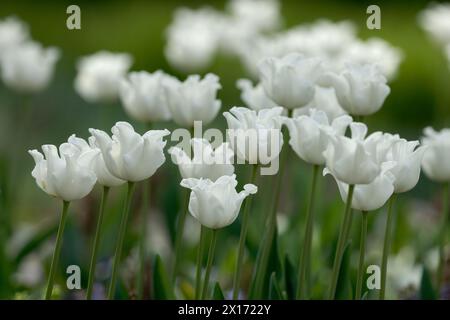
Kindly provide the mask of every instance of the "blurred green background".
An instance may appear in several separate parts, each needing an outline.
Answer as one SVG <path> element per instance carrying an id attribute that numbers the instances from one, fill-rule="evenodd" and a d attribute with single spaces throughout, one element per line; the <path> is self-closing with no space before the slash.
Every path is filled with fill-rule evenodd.
<path id="1" fill-rule="evenodd" d="M 61 48 L 62 57 L 57 64 L 55 76 L 48 89 L 32 97 L 21 97 L 0 84 L 0 149 L 3 215 L 1 219 L 8 242 L 0 244 L 3 250 L 0 277 L 0 296 L 9 298 L 37 297 L 45 281 L 45 277 L 33 287 L 17 286 L 14 275 L 29 253 L 39 251 L 55 227 L 60 204 L 39 190 L 30 174 L 34 164 L 26 150 L 48 143 L 59 145 L 73 132 L 86 139 L 90 127 L 106 129 L 119 120 L 130 121 L 143 133 L 144 127 L 131 121 L 123 111 L 119 103 L 101 106 L 85 103 L 73 89 L 76 61 L 81 56 L 104 50 L 130 53 L 134 58 L 133 70 L 153 71 L 159 69 L 181 77 L 186 77 L 170 68 L 163 54 L 165 41 L 164 32 L 171 20 L 173 12 L 179 6 L 197 7 L 208 5 L 223 10 L 226 1 L 92 1 L 76 1 L 81 8 L 82 30 L 67 30 L 66 25 L 66 8 L 74 1 L 14 1 L 2 0 L 0 7 L 0 19 L 13 14 L 29 24 L 32 37 L 47 46 L 52 45 Z M 405 55 L 397 76 L 390 84 L 392 91 L 381 111 L 367 119 L 370 131 L 382 130 L 400 134 L 408 139 L 419 139 L 423 128 L 430 125 L 438 129 L 450 125 L 450 70 L 442 49 L 433 43 L 417 23 L 417 13 L 428 5 L 426 1 L 381 1 L 382 30 L 367 30 L 366 25 L 366 8 L 371 3 L 363 1 L 282 1 L 282 13 L 285 28 L 323 18 L 335 21 L 350 20 L 356 23 L 360 38 L 381 37 L 402 50 Z M 434 246 L 434 237 L 439 219 L 440 196 L 438 186 L 423 178 L 413 191 L 401 196 L 398 206 L 398 230 L 395 236 L 394 252 L 405 246 L 413 246 L 422 262 L 422 253 Z M 296 263 L 304 209 L 311 170 L 293 155 L 288 166 L 292 173 L 284 182 L 280 210 L 280 261 Z M 329 178 L 321 180 L 322 197 L 327 199 L 319 203 L 317 228 L 321 230 L 314 242 L 313 266 L 318 289 L 327 284 L 325 274 L 329 268 L 343 208 L 334 183 Z M 80 264 L 85 278 L 90 250 L 90 238 L 94 229 L 100 189 L 71 207 L 72 219 L 66 233 L 60 273 L 62 277 L 66 264 Z M 153 180 L 152 211 L 168 227 L 162 237 L 173 238 L 175 220 L 180 200 L 179 174 L 175 166 L 168 160 Z M 209 71 L 220 76 L 223 89 L 218 93 L 223 102 L 223 110 L 242 103 L 235 85 L 236 79 L 247 76 L 239 62 L 229 57 L 218 56 Z M 233 269 L 235 250 L 239 233 L 239 223 L 221 232 L 217 260 L 224 277 L 219 279 L 224 287 L 229 288 L 229 276 Z M 124 189 L 113 191 L 102 250 L 103 260 L 107 259 L 112 253 Z M 371 214 L 369 242 L 373 255 L 367 258 L 368 262 L 379 263 L 385 215 L 382 211 Z M 255 218 L 261 220 L 262 210 L 270 193 L 270 177 L 265 177 L 260 180 L 261 191 L 255 198 Z M 254 259 L 259 239 L 260 223 L 255 223 L 250 231 L 249 248 Z M 168 265 L 171 251 L 162 241 L 160 246 L 153 244 L 152 251 L 160 253 Z M 194 245 L 185 254 L 193 257 L 184 266 L 187 274 L 193 269 Z M 127 252 L 132 252 L 136 245 L 136 235 L 132 231 L 128 241 Z M 243 183 L 247 178 L 245 168 L 239 168 L 238 180 Z M 213 126 L 224 128 L 225 120 L 220 114 Z M 173 123 L 157 124 L 161 127 L 174 128 Z M 251 272 L 251 260 L 246 269 L 246 278 Z M 355 240 L 359 221 L 355 219 Z M 124 279 L 123 287 L 131 288 Z M 135 199 L 135 206 L 139 207 L 139 199 Z M 48 255 L 44 263 L 49 264 Z"/>

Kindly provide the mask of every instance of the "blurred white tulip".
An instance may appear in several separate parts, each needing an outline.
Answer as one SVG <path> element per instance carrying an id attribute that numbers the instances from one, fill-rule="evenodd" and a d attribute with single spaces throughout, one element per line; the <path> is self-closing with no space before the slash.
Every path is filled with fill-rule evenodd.
<path id="1" fill-rule="evenodd" d="M 241 99 L 250 109 L 258 111 L 262 109 L 272 108 L 277 106 L 275 102 L 268 98 L 260 82 L 257 85 L 253 86 L 250 80 L 244 79 L 239 79 L 236 84 L 241 91 Z"/>
<path id="2" fill-rule="evenodd" d="M 438 132 L 430 127 L 424 128 L 424 136 L 422 139 L 422 145 L 427 147 L 422 162 L 422 168 L 429 179 L 438 182 L 450 182 L 450 129 L 443 129 Z"/>
<path id="3" fill-rule="evenodd" d="M 423 29 L 430 34 L 431 37 L 441 45 L 450 44 L 450 3 L 431 3 L 429 7 L 421 12 L 419 16 L 419 22 Z"/>
<path id="4" fill-rule="evenodd" d="M 167 101 L 163 85 L 168 78 L 173 78 L 169 75 L 159 70 L 153 73 L 149 73 L 144 71 L 129 73 L 127 77 L 121 80 L 120 85 L 120 97 L 126 112 L 134 119 L 145 123 L 159 121 L 165 121 L 170 119 L 171 115 L 167 105 Z"/>
<path id="5" fill-rule="evenodd" d="M 26 93 L 33 93 L 41 91 L 47 87 L 53 75 L 55 65 L 60 56 L 59 50 L 55 47 L 43 48 L 41 44 L 29 41 L 6 49 L 0 56 L 1 73 L 2 79 L 6 86 L 19 92 Z"/>
<path id="6" fill-rule="evenodd" d="M 234 172 L 233 160 L 234 154 L 228 143 L 222 143 L 221 145 L 214 149 L 206 139 L 194 138 L 190 140 L 193 153 L 192 159 L 185 151 L 178 147 L 171 147 L 168 151 L 172 156 L 174 163 L 178 165 L 182 178 L 202 178 L 214 181 L 220 177 L 226 175 L 232 175 Z"/>
<path id="7" fill-rule="evenodd" d="M 194 126 L 194 121 L 202 121 L 204 126 L 213 121 L 221 107 L 221 101 L 217 99 L 217 92 L 221 87 L 219 81 L 219 77 L 213 74 L 207 74 L 203 79 L 198 75 L 191 75 L 183 82 L 175 78 L 171 78 L 164 82 L 164 88 L 168 107 L 172 115 L 173 120 L 179 125 L 190 128 Z"/>
<path id="8" fill-rule="evenodd" d="M 347 113 L 339 104 L 337 100 L 334 88 L 328 88 L 316 86 L 315 90 L 315 94 L 313 100 L 309 104 L 302 108 L 294 109 L 293 114 L 293 118 L 303 115 L 308 115 L 311 109 L 316 109 L 325 112 L 329 120 L 333 120 L 338 117 L 347 114 Z"/>
<path id="9" fill-rule="evenodd" d="M 322 63 L 320 59 L 316 58 L 307 58 L 299 54 L 289 54 L 281 58 L 268 58 L 263 60 L 259 65 L 260 76 L 262 85 L 268 97 L 279 105 L 288 109 L 293 109 L 302 107 L 308 104 L 314 98 L 316 81 L 322 76 L 323 72 Z"/>
<path id="10" fill-rule="evenodd" d="M 128 122 L 117 122 L 111 129 L 113 134 L 111 138 L 105 131 L 93 129 L 88 129 L 95 139 L 96 144 L 100 148 L 107 170 L 116 177 L 123 180 L 134 182 L 142 181 L 152 176 L 155 172 L 165 161 L 165 156 L 163 150 L 166 144 L 163 138 L 171 133 L 167 130 L 149 130 L 142 136 L 134 131 L 134 129 Z"/>
<path id="11" fill-rule="evenodd" d="M 242 202 L 248 195 L 257 193 L 257 187 L 252 184 L 248 184 L 244 185 L 244 190 L 238 193 L 236 190 L 237 182 L 235 174 L 231 176 L 226 175 L 219 178 L 214 182 L 208 179 L 197 179 L 195 178 L 183 179 L 180 184 L 184 187 L 188 188 L 192 190 L 189 203 L 189 211 L 193 217 L 199 221 L 202 225 L 212 229 L 217 229 L 225 227 L 233 223 L 238 216 Z"/>
<path id="12" fill-rule="evenodd" d="M 115 53 L 104 51 L 100 51 L 91 55 L 80 58 L 77 64 L 77 72 L 74 85 L 77 92 L 82 98 L 91 103 L 96 103 L 115 102 L 119 96 L 119 86 L 120 80 L 124 78 L 132 64 L 133 59 L 129 54 L 121 53 Z"/>
<path id="13" fill-rule="evenodd" d="M 228 8 L 232 16 L 236 20 L 246 24 L 255 31 L 271 31 L 277 28 L 281 24 L 280 5 L 279 0 L 232 0 L 228 2 Z"/>
<path id="14" fill-rule="evenodd" d="M 19 45 L 29 40 L 29 33 L 28 26 L 23 22 L 17 18 L 13 16 L 9 16 L 2 20 L 0 20 L 0 56 L 7 50 L 12 47 Z"/>

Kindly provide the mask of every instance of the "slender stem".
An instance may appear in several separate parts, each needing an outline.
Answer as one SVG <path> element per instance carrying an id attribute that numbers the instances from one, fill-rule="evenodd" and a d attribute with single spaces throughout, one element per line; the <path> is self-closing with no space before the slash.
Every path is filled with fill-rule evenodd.
<path id="1" fill-rule="evenodd" d="M 175 245 L 175 253 L 173 269 L 172 278 L 172 282 L 175 283 L 176 277 L 178 273 L 179 266 L 181 258 L 180 257 L 180 252 L 182 245 L 183 235 L 186 217 L 187 216 L 190 196 L 189 190 L 185 188 L 184 193 L 184 197 L 182 210 L 180 215 L 178 219 L 176 232 Z"/>
<path id="2" fill-rule="evenodd" d="M 390 251 L 392 234 L 392 229 L 393 225 L 392 224 L 394 212 L 393 214 L 393 205 L 395 201 L 396 196 L 395 194 L 390 197 L 388 206 L 387 219 L 385 228 L 384 243 L 382 255 L 381 276 L 381 284 L 379 298 L 380 300 L 384 300 L 385 296 L 386 281 L 387 271 L 387 266 L 388 256 Z"/>
<path id="3" fill-rule="evenodd" d="M 245 201 L 242 218 L 242 223 L 239 243 L 237 260 L 236 267 L 233 280 L 233 299 L 235 300 L 238 298 L 240 281 L 241 280 L 242 268 L 244 260 L 244 253 L 245 245 L 247 234 L 249 219 L 249 213 L 251 208 L 252 198 L 254 197 L 248 197 Z M 252 171 L 250 181 L 250 183 L 254 184 L 257 176 L 258 165 L 253 163 L 252 167 Z"/>
<path id="4" fill-rule="evenodd" d="M 366 211 L 362 211 L 361 231 L 360 244 L 360 251 L 358 272 L 357 279 L 355 299 L 361 299 L 362 291 L 362 286 L 364 275 L 364 268 L 365 250 L 367 233 L 368 219 L 368 212 Z"/>
<path id="5" fill-rule="evenodd" d="M 208 291 L 210 274 L 214 258 L 215 249 L 217 238 L 217 229 L 213 229 L 212 232 L 212 237 L 209 249 L 208 257 L 207 262 L 203 284 L 203 288 L 202 292 L 201 297 L 202 300 L 206 298 L 206 295 Z"/>
<path id="6" fill-rule="evenodd" d="M 337 247 L 333 265 L 332 278 L 330 287 L 329 298 L 331 300 L 335 298 L 337 283 L 344 251 L 348 238 L 349 231 L 351 227 L 352 217 L 352 211 L 351 206 L 353 195 L 354 189 L 354 185 L 349 185 L 344 218 L 339 235 Z"/>
<path id="7" fill-rule="evenodd" d="M 312 241 L 313 235 L 314 213 L 314 201 L 317 182 L 317 178 L 320 166 L 318 165 L 313 165 L 312 181 L 312 185 L 311 185 L 309 201 L 307 207 L 306 227 L 302 251 L 300 257 L 298 267 L 298 281 L 296 297 L 298 299 L 302 298 L 307 297 L 305 290 L 306 285 L 309 281 L 307 275 L 307 271 L 310 267 L 310 260 Z"/>
<path id="8" fill-rule="evenodd" d="M 68 210 L 70 202 L 66 201 L 63 201 L 63 207 L 58 229 L 57 234 L 56 243 L 52 259 L 47 288 L 45 296 L 45 300 L 49 300 L 51 299 L 54 283 L 54 279 L 57 266 L 59 262 L 59 259 L 63 240 L 63 236 L 64 230 L 66 223 Z"/>
<path id="9" fill-rule="evenodd" d="M 144 296 L 144 290 L 146 263 L 146 254 L 147 232 L 147 215 L 149 211 L 150 206 L 151 180 L 143 181 L 142 197 L 141 228 L 141 233 L 139 250 L 140 260 L 140 269 L 138 275 L 137 290 L 138 288 L 138 298 L 143 300 Z"/>
<path id="10" fill-rule="evenodd" d="M 443 217 L 443 221 L 441 225 L 439 244 L 439 262 L 437 276 L 437 285 L 436 287 L 439 291 L 443 283 L 444 279 L 444 267 L 446 259 L 445 258 L 445 253 L 446 237 L 448 228 L 448 224 L 450 219 L 449 202 L 449 183 L 444 183 L 442 192 L 443 194 L 442 203 Z"/>
<path id="11" fill-rule="evenodd" d="M 127 194 L 124 209 L 122 215 L 119 231 L 116 249 L 114 259 L 111 279 L 110 284 L 108 291 L 108 299 L 113 299 L 114 297 L 116 281 L 122 253 L 123 245 L 128 223 L 128 219 L 130 210 L 132 197 L 135 185 L 135 183 L 128 181 L 128 187 Z"/>
<path id="12" fill-rule="evenodd" d="M 95 237 L 94 235 L 93 249 L 91 254 L 91 258 L 89 270 L 89 274 L 87 290 L 86 299 L 91 300 L 92 298 L 93 286 L 95 275 L 95 270 L 97 259 L 99 245 L 100 243 L 102 226 L 103 222 L 105 208 L 108 195 L 110 188 L 104 185 L 103 188 L 97 223 Z"/>
<path id="13" fill-rule="evenodd" d="M 195 295 L 195 299 L 199 299 L 200 298 L 201 288 L 201 274 L 203 262 L 206 232 L 206 228 L 202 224 L 201 229 L 200 236 L 197 255 L 197 263 L 196 278 Z"/>

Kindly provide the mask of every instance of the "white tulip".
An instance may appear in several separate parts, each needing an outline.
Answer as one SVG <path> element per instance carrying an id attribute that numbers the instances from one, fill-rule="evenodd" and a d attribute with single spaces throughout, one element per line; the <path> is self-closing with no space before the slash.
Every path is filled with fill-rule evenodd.
<path id="1" fill-rule="evenodd" d="M 431 126 L 424 129 L 424 136 L 422 139 L 422 145 L 426 146 L 427 148 L 423 157 L 422 164 L 422 168 L 429 179 L 438 182 L 450 182 L 450 129 L 443 129 L 439 132 L 436 132 Z"/>
<path id="2" fill-rule="evenodd" d="M 419 15 L 419 22 L 424 30 L 428 32 L 432 36 L 435 41 L 441 45 L 444 45 L 450 43 L 450 3 L 444 3 L 441 4 L 437 3 L 433 3 Z"/>
<path id="3" fill-rule="evenodd" d="M 116 177 L 123 180 L 134 182 L 142 181 L 152 176 L 159 167 L 165 162 L 165 158 L 163 150 L 167 142 L 162 139 L 170 133 L 168 130 L 152 130 L 148 131 L 142 136 L 135 132 L 133 127 L 128 122 L 118 122 L 113 126 L 111 130 L 113 134 L 111 138 L 105 131 L 93 129 L 88 129 L 95 138 L 96 143 L 100 149 L 105 163 L 108 170 Z"/>
<path id="4" fill-rule="evenodd" d="M 326 166 L 332 175 L 337 179 L 345 183 L 354 185 L 361 184 L 369 184 L 379 175 L 381 163 L 377 162 L 376 154 L 369 152 L 365 143 L 364 139 L 367 133 L 367 127 L 361 123 L 353 123 L 350 125 L 352 137 L 330 135 L 330 142 L 327 148 L 324 152 L 324 156 L 326 160 Z"/>
<path id="5" fill-rule="evenodd" d="M 275 29 L 281 24 L 280 8 L 280 4 L 278 0 L 232 0 L 228 2 L 228 7 L 232 15 L 237 21 L 241 21 L 256 31 L 270 31 Z"/>
<path id="6" fill-rule="evenodd" d="M 393 79 L 396 75 L 400 64 L 403 58 L 402 51 L 398 48 L 394 47 L 384 40 L 379 38 L 372 38 L 365 41 L 353 41 L 345 50 L 343 54 L 344 61 L 353 63 L 364 64 L 373 64 L 377 65 L 384 76 L 388 79 Z"/>
<path id="7" fill-rule="evenodd" d="M 303 115 L 307 115 L 311 109 L 315 109 L 320 110 L 325 112 L 329 120 L 332 120 L 340 116 L 347 114 L 342 108 L 337 100 L 334 88 L 328 88 L 316 86 L 315 90 L 315 94 L 313 100 L 309 104 L 304 107 L 300 108 L 294 110 L 293 115 L 294 118 Z"/>
<path id="8" fill-rule="evenodd" d="M 197 179 L 195 178 L 183 179 L 180 184 L 184 187 L 188 188 L 192 190 L 189 203 L 189 211 L 193 217 L 206 227 L 213 229 L 217 229 L 225 227 L 233 223 L 238 216 L 242 202 L 248 195 L 257 193 L 257 187 L 252 184 L 248 184 L 244 185 L 244 190 L 238 193 L 236 190 L 237 182 L 235 174 L 231 176 L 226 175 L 219 178 L 214 182 L 208 179 Z"/>
<path id="9" fill-rule="evenodd" d="M 173 120 L 179 125 L 187 127 L 193 127 L 195 121 L 202 121 L 203 125 L 207 125 L 215 118 L 221 107 L 221 101 L 217 99 L 217 92 L 221 87 L 218 76 L 211 74 L 207 74 L 202 80 L 199 75 L 192 75 L 182 82 L 175 78 L 167 79 L 164 85 L 168 107 L 171 112 Z"/>
<path id="10" fill-rule="evenodd" d="M 89 143 L 85 140 L 74 135 L 73 135 L 69 137 L 68 142 L 74 145 L 79 149 L 81 153 L 80 158 L 81 161 L 88 161 L 90 168 L 95 174 L 97 178 L 97 182 L 102 186 L 113 187 L 121 185 L 127 181 L 119 179 L 112 175 L 106 167 L 103 157 L 100 150 L 96 144 L 94 136 L 89 137 Z"/>
<path id="11" fill-rule="evenodd" d="M 283 138 L 281 130 L 282 120 L 281 115 L 283 112 L 283 107 L 276 107 L 269 109 L 264 109 L 257 111 L 242 107 L 232 107 L 229 112 L 224 112 L 223 114 L 227 121 L 228 127 L 227 133 L 230 139 L 230 143 L 239 159 L 247 161 L 252 164 L 267 164 L 278 157 L 283 144 Z"/>
<path id="12" fill-rule="evenodd" d="M 0 20 L 0 56 L 8 49 L 17 45 L 21 44 L 29 39 L 29 32 L 28 27 L 25 23 L 13 16 Z"/>
<path id="13" fill-rule="evenodd" d="M 185 151 L 178 147 L 171 147 L 168 152 L 172 155 L 173 162 L 178 165 L 182 178 L 203 178 L 215 181 L 220 177 L 226 175 L 232 175 L 234 172 L 234 167 L 232 163 L 234 154 L 228 143 L 224 143 L 214 149 L 206 139 L 194 138 L 190 140 L 193 153 L 192 159 Z"/>
<path id="14" fill-rule="evenodd" d="M 87 157 L 77 145 L 70 143 L 62 143 L 59 149 L 59 154 L 56 146 L 52 145 L 42 145 L 43 154 L 36 150 L 30 150 L 29 153 L 33 157 L 36 164 L 31 174 L 35 179 L 38 186 L 48 194 L 60 198 L 65 201 L 71 201 L 81 199 L 90 193 L 96 182 L 96 176 L 91 166 L 92 157 Z"/>
<path id="15" fill-rule="evenodd" d="M 43 48 L 41 44 L 29 41 L 16 46 L 11 47 L 1 54 L 1 74 L 3 82 L 9 87 L 20 92 L 29 93 L 33 93 L 41 91 L 47 87 L 53 75 L 55 65 L 60 55 L 59 50 L 53 47 Z"/>
<path id="16" fill-rule="evenodd" d="M 167 42 L 165 50 L 165 55 L 169 63 L 176 69 L 186 72 L 197 72 L 204 69 L 211 63 L 218 48 L 219 30 L 219 24 L 216 22 L 221 21 L 221 17 L 219 13 L 209 8 L 202 8 L 197 10 L 193 10 L 185 8 L 181 8 L 175 11 L 174 19 L 167 30 Z"/>
<path id="17" fill-rule="evenodd" d="M 379 174 L 371 183 L 355 185 L 352 200 L 351 208 L 356 210 L 367 211 L 367 212 L 376 210 L 382 207 L 387 202 L 394 192 L 394 186 L 395 176 L 389 171 L 395 166 L 395 162 L 384 162 L 381 166 L 381 170 Z M 339 180 L 333 175 L 337 184 L 342 199 L 345 203 L 348 195 L 349 185 Z M 325 169 L 323 174 L 331 174 L 330 170 Z"/>
<path id="18" fill-rule="evenodd" d="M 335 119 L 330 123 L 325 112 L 318 110 L 312 109 L 309 116 L 301 116 L 294 118 L 285 118 L 284 121 L 288 128 L 289 129 L 290 137 L 289 143 L 297 155 L 306 162 L 316 165 L 325 165 L 325 158 L 323 154 L 329 143 L 330 135 L 344 135 L 348 125 L 352 122 L 352 118 L 346 114 Z"/>
<path id="19" fill-rule="evenodd" d="M 406 192 L 415 187 L 419 180 L 422 160 L 426 150 L 426 147 L 422 146 L 415 148 L 419 145 L 419 141 L 408 141 L 404 139 L 400 139 L 399 141 L 394 142 L 387 155 L 388 160 L 396 162 L 396 165 L 389 171 L 395 176 L 394 187 L 394 193 L 401 193 Z"/>
<path id="20" fill-rule="evenodd" d="M 257 85 L 253 86 L 250 80 L 245 79 L 241 79 L 237 81 L 237 86 L 241 91 L 241 99 L 250 109 L 258 111 L 258 110 L 276 107 L 277 105 L 269 98 L 267 96 L 260 82 Z"/>
<path id="21" fill-rule="evenodd" d="M 134 119 L 143 122 L 165 121 L 170 119 L 171 117 L 167 104 L 166 96 L 163 88 L 164 83 L 170 76 L 161 71 L 157 71 L 152 74 L 144 71 L 139 72 L 130 72 L 127 78 L 121 80 L 120 85 L 120 97 L 126 112 Z"/>
<path id="22" fill-rule="evenodd" d="M 338 74 L 330 72 L 326 74 L 320 79 L 320 83 L 325 86 L 329 86 L 334 87 L 338 101 L 342 108 L 352 115 L 359 115 L 363 116 L 370 115 L 378 111 L 382 106 L 386 98 L 390 92 L 390 88 L 386 83 L 387 81 L 376 65 L 372 64 L 358 65 L 360 64 L 348 64 L 345 69 Z"/>
<path id="23" fill-rule="evenodd" d="M 80 96 L 87 101 L 92 103 L 97 102 L 113 102 L 119 97 L 119 82 L 126 74 L 132 64 L 132 58 L 129 54 L 117 53 L 113 53 L 105 51 L 101 51 L 91 55 L 83 57 L 78 61 L 77 66 L 78 73 L 75 79 L 75 89 Z"/>
<path id="24" fill-rule="evenodd" d="M 314 98 L 316 82 L 323 73 L 322 64 L 321 60 L 317 58 L 308 58 L 296 53 L 285 56 L 281 59 L 275 58 L 268 58 L 263 60 L 259 65 L 260 76 L 262 85 L 268 97 L 279 105 L 288 109 L 293 109 L 302 107 L 308 104 Z"/>

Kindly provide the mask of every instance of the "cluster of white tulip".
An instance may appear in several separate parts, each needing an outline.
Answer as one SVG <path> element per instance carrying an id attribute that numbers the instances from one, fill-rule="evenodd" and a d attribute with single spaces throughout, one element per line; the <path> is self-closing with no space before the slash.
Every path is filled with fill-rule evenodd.
<path id="1" fill-rule="evenodd" d="M 390 79 L 395 77 L 399 65 L 402 59 L 401 51 L 380 38 L 373 38 L 363 41 L 357 38 L 355 25 L 349 21 L 333 22 L 321 19 L 314 23 L 295 26 L 287 30 L 275 32 L 281 25 L 282 18 L 280 13 L 281 5 L 278 0 L 230 0 L 228 4 L 229 10 L 225 13 L 209 8 L 202 8 L 195 10 L 184 8 L 177 10 L 172 23 L 168 29 L 167 35 L 166 58 L 177 69 L 190 72 L 201 70 L 210 65 L 217 51 L 237 56 L 252 76 L 257 78 L 259 70 L 258 63 L 266 57 L 282 57 L 290 53 L 295 52 L 310 57 L 320 57 L 331 68 L 337 71 L 345 69 L 345 62 L 350 61 L 361 64 L 370 63 L 378 65 L 384 75 Z"/>
<path id="2" fill-rule="evenodd" d="M 395 134 L 375 132 L 367 136 L 368 130 L 362 119 L 379 111 L 390 92 L 388 82 L 396 73 L 401 57 L 400 52 L 378 38 L 363 42 L 356 39 L 353 26 L 346 22 L 334 24 L 324 20 L 309 26 L 301 26 L 273 36 L 263 36 L 262 32 L 275 29 L 280 22 L 278 1 L 273 0 L 232 0 L 228 15 L 209 9 L 177 11 L 174 24 L 169 28 L 166 55 L 173 65 L 188 72 L 204 68 L 210 63 L 212 55 L 223 45 L 241 56 L 251 71 L 257 70 L 258 81 L 254 87 L 250 80 L 242 79 L 237 81 L 245 107 L 233 107 L 223 115 L 228 125 L 229 141 L 213 147 L 207 139 L 192 138 L 187 149 L 176 146 L 167 150 L 179 169 L 182 180 L 180 185 L 190 190 L 186 195 L 186 204 L 178 219 L 173 276 L 175 280 L 186 215 L 187 211 L 202 225 L 198 255 L 196 279 L 196 298 L 206 298 L 217 236 L 215 231 L 233 223 L 237 218 L 245 198 L 256 193 L 257 170 L 282 158 L 284 140 L 282 126 L 286 126 L 290 136 L 289 144 L 294 152 L 314 169 L 298 271 L 297 298 L 307 297 L 314 218 L 314 204 L 316 184 L 320 167 L 335 179 L 346 208 L 338 241 L 330 286 L 330 298 L 334 298 L 342 259 L 348 241 L 354 209 L 362 212 L 360 263 L 355 298 L 361 298 L 367 213 L 379 209 L 389 202 L 382 262 L 382 288 L 379 297 L 384 298 L 387 259 L 392 231 L 392 206 L 394 195 L 412 190 L 419 180 L 421 167 L 432 180 L 446 183 L 450 182 L 450 166 L 446 160 L 450 154 L 450 132 L 447 128 L 438 133 L 428 128 L 422 141 L 408 141 Z M 108 297 L 113 298 L 134 187 L 136 183 L 150 178 L 165 161 L 164 149 L 169 130 L 150 130 L 140 136 L 128 122 L 118 122 L 111 128 L 112 136 L 101 130 L 90 129 L 91 137 L 86 141 L 73 135 L 58 148 L 53 145 L 42 145 L 43 154 L 36 150 L 29 151 L 36 163 L 32 175 L 41 189 L 64 203 L 47 289 L 46 298 L 51 298 L 55 269 L 58 261 L 69 202 L 83 198 L 90 193 L 97 182 L 104 190 L 99 214 L 88 283 L 87 298 L 91 297 L 96 258 L 104 208 L 109 188 L 128 183 L 128 191 L 119 231 Z M 103 51 L 79 60 L 75 89 L 87 102 L 107 102 L 120 99 L 129 117 L 147 124 L 172 120 L 178 125 L 192 130 L 196 121 L 208 125 L 217 117 L 222 105 L 216 94 L 221 87 L 218 76 L 209 73 L 205 76 L 189 75 L 184 82 L 162 71 L 148 72 L 128 72 L 132 62 L 131 56 Z M 26 27 L 10 18 L 0 23 L 0 35 L 5 32 L 9 37 L 0 37 L 0 55 L 3 80 L 6 84 L 25 90 L 38 90 L 46 85 L 58 55 L 55 49 L 44 50 L 28 40 Z M 245 201 L 242 217 L 241 233 L 233 285 L 233 297 L 238 298 L 251 201 L 251 197 Z M 257 269 L 255 291 L 259 289 L 275 226 L 276 203 L 267 216 L 267 235 L 262 243 L 261 264 Z M 240 193 L 236 191 L 237 183 L 233 161 L 234 157 L 253 166 L 252 177 Z M 203 282 L 201 278 L 207 229 L 213 230 L 208 259 Z M 276 179 L 278 186 L 282 175 L 280 170 Z"/>
<path id="3" fill-rule="evenodd" d="M 53 75 L 55 65 L 60 55 L 59 50 L 54 47 L 44 48 L 40 43 L 33 41 L 30 37 L 27 25 L 21 21 L 14 17 L 8 17 L 0 21 L 0 64 L 1 78 L 3 82 L 7 87 L 23 94 L 35 93 L 41 91 L 47 87 Z"/>

